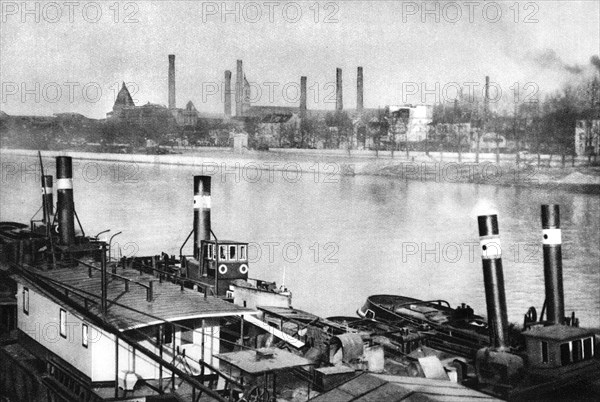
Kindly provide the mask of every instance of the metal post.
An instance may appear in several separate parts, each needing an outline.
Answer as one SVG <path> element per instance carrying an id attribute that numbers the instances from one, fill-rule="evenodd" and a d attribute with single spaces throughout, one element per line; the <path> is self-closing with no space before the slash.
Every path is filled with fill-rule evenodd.
<path id="1" fill-rule="evenodd" d="M 175 329 L 176 329 L 174 324 L 171 324 L 171 330 L 172 336 L 171 334 L 172 346 L 172 353 L 173 359 L 174 359 L 176 355 L 175 344 L 175 338 L 176 340 L 175 333 Z M 171 392 L 175 392 L 175 374 L 173 370 L 171 370 Z"/>
<path id="2" fill-rule="evenodd" d="M 201 342 L 201 359 L 203 363 L 205 360 L 205 321 L 206 320 L 202 319 L 201 324 L 201 333 L 202 337 Z M 201 376 L 203 382 L 204 380 L 204 375 L 205 367 L 202 363 L 201 368 Z"/>
<path id="3" fill-rule="evenodd" d="M 153 285 L 154 281 L 152 280 L 150 280 L 148 285 L 147 292 L 147 301 L 150 302 L 153 300 Z"/>
<path id="4" fill-rule="evenodd" d="M 101 248 L 101 306 L 102 314 L 106 316 L 107 310 L 107 272 L 106 249 L 106 243 L 102 243 Z"/>
<path id="5" fill-rule="evenodd" d="M 162 393 L 163 388 L 162 383 L 163 385 L 163 368 L 162 364 L 163 352 L 163 339 L 164 333 L 163 328 L 163 324 L 158 325 L 158 340 L 159 352 L 159 356 L 161 360 L 161 363 L 159 363 L 159 389 Z"/>
<path id="6" fill-rule="evenodd" d="M 118 398 L 119 394 L 118 389 L 119 389 L 118 380 L 118 372 L 119 374 L 118 365 L 119 352 L 118 350 L 119 340 L 117 335 L 115 335 L 115 381 L 114 390 L 115 398 Z"/>

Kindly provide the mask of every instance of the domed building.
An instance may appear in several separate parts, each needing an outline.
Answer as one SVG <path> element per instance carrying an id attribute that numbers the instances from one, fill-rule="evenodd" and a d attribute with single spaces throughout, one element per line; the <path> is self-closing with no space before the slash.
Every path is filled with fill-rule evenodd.
<path id="1" fill-rule="evenodd" d="M 179 126 L 192 125 L 196 125 L 198 118 L 198 111 L 190 100 L 185 109 L 180 109 L 176 108 L 170 109 L 163 105 L 151 103 L 149 102 L 141 106 L 136 106 L 128 89 L 124 81 L 115 101 L 112 111 L 107 113 L 107 119 L 140 124 L 141 125 L 169 122 Z"/>

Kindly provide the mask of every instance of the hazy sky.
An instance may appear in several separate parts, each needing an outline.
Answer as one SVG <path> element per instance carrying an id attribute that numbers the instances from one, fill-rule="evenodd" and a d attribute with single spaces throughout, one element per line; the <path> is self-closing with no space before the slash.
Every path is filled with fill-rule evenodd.
<path id="1" fill-rule="evenodd" d="M 419 103 L 453 98 L 457 86 L 479 85 L 479 94 L 486 74 L 501 88 L 505 97 L 511 96 L 517 82 L 522 95 L 554 90 L 567 81 L 587 77 L 595 71 L 589 59 L 600 52 L 600 1 L 479 2 L 342 1 L 338 2 L 228 2 L 148 1 L 116 2 L 26 2 L 1 0 L 0 38 L 0 79 L 2 86 L 0 109 L 10 114 L 51 114 L 61 112 L 76 112 L 100 119 L 110 110 L 121 82 L 129 82 L 136 103 L 167 103 L 167 54 L 176 54 L 177 106 L 182 107 L 191 99 L 201 112 L 222 112 L 222 85 L 224 70 L 230 69 L 235 77 L 235 59 L 243 59 L 246 78 L 253 83 L 257 104 L 298 105 L 297 89 L 301 74 L 308 76 L 309 108 L 333 109 L 333 85 L 336 66 L 343 69 L 345 107 L 355 107 L 356 66 L 364 67 L 365 107 L 375 107 L 406 102 Z"/>

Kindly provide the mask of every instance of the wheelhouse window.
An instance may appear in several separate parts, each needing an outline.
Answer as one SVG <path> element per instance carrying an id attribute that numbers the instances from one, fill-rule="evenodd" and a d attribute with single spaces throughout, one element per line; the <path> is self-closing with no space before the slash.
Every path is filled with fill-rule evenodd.
<path id="1" fill-rule="evenodd" d="M 60 336 L 64 338 L 67 338 L 67 328 L 66 321 L 67 315 L 66 310 L 62 309 L 60 309 L 59 320 L 59 326 Z"/>
<path id="2" fill-rule="evenodd" d="M 219 259 L 225 261 L 226 261 L 229 259 L 228 254 L 228 247 L 225 245 L 219 245 Z"/>
<path id="3" fill-rule="evenodd" d="M 542 363 L 548 363 L 548 342 L 544 341 L 541 341 Z"/>
<path id="4" fill-rule="evenodd" d="M 592 358 L 594 355 L 594 339 L 590 337 L 583 340 L 583 345 L 584 359 Z"/>
<path id="5" fill-rule="evenodd" d="M 237 246 L 233 245 L 229 246 L 229 258 L 231 261 L 235 261 L 237 259 L 236 254 L 237 256 Z"/>
<path id="6" fill-rule="evenodd" d="M 583 360 L 587 360 L 593 358 L 594 352 L 594 341 L 593 336 L 589 338 L 581 339 L 577 339 L 560 345 L 561 361 L 561 365 L 566 365 L 571 363 L 575 363 Z"/>
<path id="7" fill-rule="evenodd" d="M 212 244 L 205 244 L 204 249 L 204 258 L 209 260 L 213 260 L 214 258 L 214 245 Z"/>
<path id="8" fill-rule="evenodd" d="M 578 362 L 582 360 L 583 360 L 583 354 L 582 341 L 584 340 L 576 340 L 571 342 L 572 344 L 572 361 L 574 362 Z"/>
<path id="9" fill-rule="evenodd" d="M 239 251 L 238 256 L 239 260 L 243 261 L 247 260 L 247 246 L 245 245 L 240 245 L 239 247 Z"/>
<path id="10" fill-rule="evenodd" d="M 23 309 L 23 313 L 27 315 L 29 314 L 29 290 L 28 288 L 24 288 L 22 294 L 23 299 L 22 302 Z"/>
<path id="11" fill-rule="evenodd" d="M 86 348 L 88 347 L 89 338 L 88 337 L 88 325 L 86 324 L 82 324 L 82 346 Z"/>

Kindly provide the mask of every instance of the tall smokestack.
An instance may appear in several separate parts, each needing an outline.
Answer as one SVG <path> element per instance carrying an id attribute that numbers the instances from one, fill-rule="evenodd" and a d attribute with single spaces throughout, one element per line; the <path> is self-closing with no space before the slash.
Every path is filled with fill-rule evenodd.
<path id="1" fill-rule="evenodd" d="M 225 88 L 224 109 L 225 117 L 230 118 L 232 115 L 231 92 L 231 80 L 232 74 L 230 70 L 226 70 L 225 73 Z"/>
<path id="2" fill-rule="evenodd" d="M 61 245 L 72 245 L 75 240 L 74 215 L 73 187 L 72 176 L 72 158 L 65 156 L 57 156 L 56 161 L 57 191 L 57 206 L 59 241 Z"/>
<path id="3" fill-rule="evenodd" d="M 357 71 L 357 110 L 358 112 L 362 112 L 364 107 L 363 102 L 363 68 L 358 66 Z"/>
<path id="4" fill-rule="evenodd" d="M 542 229 L 543 239 L 543 255 L 545 286 L 546 303 L 547 307 L 547 321 L 551 324 L 562 324 L 564 321 L 564 297 L 562 267 L 562 255 L 561 246 L 562 242 L 560 224 L 559 205 L 554 205 L 542 205 L 541 210 Z"/>
<path id="5" fill-rule="evenodd" d="M 486 76 L 485 78 L 484 107 L 484 124 L 488 122 L 487 121 L 489 110 L 489 85 L 490 81 L 489 76 Z"/>
<path id="6" fill-rule="evenodd" d="M 200 249 L 202 240 L 210 240 L 211 236 L 211 176 L 194 176 L 194 258 L 199 259 L 201 256 L 201 251 Z"/>
<path id="7" fill-rule="evenodd" d="M 243 71 L 242 60 L 237 60 L 236 81 L 236 89 L 235 87 L 236 94 L 235 98 L 236 102 L 236 116 L 242 116 L 242 109 L 244 94 L 244 82 Z"/>
<path id="8" fill-rule="evenodd" d="M 300 89 L 301 93 L 300 94 L 300 115 L 303 119 L 306 115 L 307 107 L 307 77 L 305 76 L 301 76 Z"/>
<path id="9" fill-rule="evenodd" d="M 176 103 L 175 80 L 175 55 L 172 54 L 168 56 L 169 61 L 168 82 L 168 105 L 170 109 L 176 108 Z"/>
<path id="10" fill-rule="evenodd" d="M 342 84 L 342 69 L 340 68 L 336 68 L 336 110 L 340 111 L 343 110 L 343 103 Z"/>
<path id="11" fill-rule="evenodd" d="M 484 279 L 489 330 L 490 342 L 491 346 L 498 349 L 505 349 L 508 342 L 508 323 L 501 254 L 501 250 L 499 233 L 497 215 L 483 215 L 478 217 L 478 222 Z"/>
<path id="12" fill-rule="evenodd" d="M 53 177 L 50 175 L 43 175 L 42 178 L 42 199 L 43 219 L 44 223 L 48 224 L 52 224 L 53 206 Z"/>

